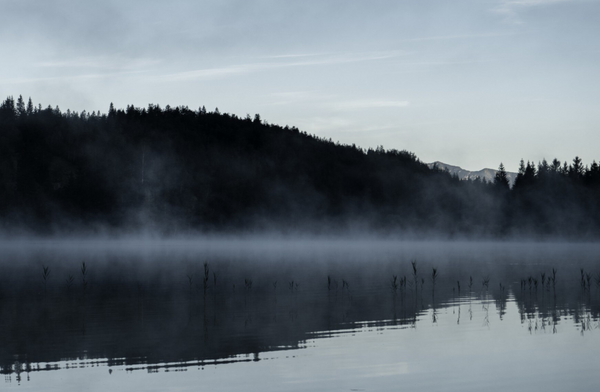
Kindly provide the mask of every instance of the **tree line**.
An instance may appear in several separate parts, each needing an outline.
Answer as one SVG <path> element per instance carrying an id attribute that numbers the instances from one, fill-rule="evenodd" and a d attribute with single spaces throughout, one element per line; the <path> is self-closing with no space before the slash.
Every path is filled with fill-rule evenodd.
<path id="1" fill-rule="evenodd" d="M 411 152 L 383 148 L 365 149 L 314 136 L 293 127 L 270 124 L 257 115 L 242 117 L 201 107 L 196 110 L 183 106 L 175 107 L 150 104 L 146 109 L 130 106 L 118 110 L 111 104 L 107 113 L 62 111 L 57 107 L 34 105 L 30 99 L 8 97 L 0 106 L 0 223 L 5 232 L 33 231 L 40 234 L 59 232 L 95 232 L 102 230 L 119 233 L 129 230 L 153 230 L 165 233 L 196 232 L 234 232 L 263 231 L 324 233 L 367 230 L 377 233 L 402 233 L 414 235 L 509 237 L 515 236 L 597 238 L 600 233 L 600 170 L 596 161 L 586 167 L 578 156 L 571 162 L 521 162 L 519 173 L 511 189 L 502 163 L 492 183 L 480 179 L 463 181 L 436 167 L 430 169 Z"/>

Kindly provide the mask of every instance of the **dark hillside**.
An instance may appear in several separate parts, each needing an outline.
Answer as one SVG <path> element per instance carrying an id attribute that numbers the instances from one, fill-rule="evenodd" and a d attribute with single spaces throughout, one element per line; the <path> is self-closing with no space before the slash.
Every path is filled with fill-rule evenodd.
<path id="1" fill-rule="evenodd" d="M 110 109 L 108 114 L 62 112 L 57 108 L 43 109 L 8 97 L 0 106 L 0 216 L 4 231 L 31 230 L 40 233 L 80 231 L 91 232 L 99 228 L 121 232 L 128 230 L 154 230 L 167 233 L 197 231 L 242 232 L 251 230 L 302 231 L 316 233 L 363 228 L 381 232 L 400 230 L 426 234 L 495 236 L 514 233 L 543 235 L 596 236 L 600 225 L 598 167 L 561 166 L 541 172 L 524 167 L 512 190 L 500 182 L 460 181 L 446 172 L 429 168 L 410 152 L 383 149 L 365 150 L 309 135 L 295 128 L 277 126 L 261 121 L 260 116 L 241 118 L 224 113 L 149 105 L 146 109 L 129 107 L 125 110 Z"/>

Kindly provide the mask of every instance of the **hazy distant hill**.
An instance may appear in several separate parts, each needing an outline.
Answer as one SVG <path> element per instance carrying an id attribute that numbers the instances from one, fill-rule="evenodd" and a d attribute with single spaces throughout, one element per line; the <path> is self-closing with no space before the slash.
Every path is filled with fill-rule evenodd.
<path id="1" fill-rule="evenodd" d="M 431 163 L 427 164 L 428 168 L 433 168 L 436 163 L 439 168 L 446 170 L 452 174 L 456 174 L 461 180 L 470 179 L 474 179 L 478 178 L 484 179 L 488 181 L 493 181 L 497 170 L 486 168 L 476 171 L 472 171 L 466 170 L 460 167 L 451 165 L 438 161 Z M 517 176 L 517 173 L 507 172 L 507 176 L 510 182 L 511 188 Z"/>

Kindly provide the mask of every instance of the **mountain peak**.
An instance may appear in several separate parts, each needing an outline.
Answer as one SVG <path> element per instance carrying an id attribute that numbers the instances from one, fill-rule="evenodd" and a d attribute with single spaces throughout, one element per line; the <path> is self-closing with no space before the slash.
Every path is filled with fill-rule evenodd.
<path id="1" fill-rule="evenodd" d="M 476 171 L 471 171 L 461 168 L 461 167 L 448 164 L 438 161 L 434 161 L 436 162 L 426 164 L 429 168 L 433 168 L 435 166 L 443 170 L 446 170 L 453 175 L 456 174 L 460 180 L 469 180 L 479 178 L 484 179 L 487 181 L 493 181 L 498 170 L 486 168 Z M 510 172 L 506 172 L 511 186 L 513 185 L 517 175 L 517 173 Z"/>

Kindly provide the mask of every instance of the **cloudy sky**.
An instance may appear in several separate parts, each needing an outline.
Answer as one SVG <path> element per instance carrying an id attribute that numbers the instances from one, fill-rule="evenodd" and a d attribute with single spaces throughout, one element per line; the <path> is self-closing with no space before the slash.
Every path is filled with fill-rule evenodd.
<path id="1" fill-rule="evenodd" d="M 504 163 L 509 170 L 516 170 L 520 159 L 539 161 L 545 157 L 571 161 L 577 154 L 587 163 L 600 158 L 600 0 L 361 0 L 224 0 L 64 1 L 0 0 L 0 96 L 31 97 L 34 102 L 66 109 L 106 112 L 111 101 L 118 107 L 154 104 L 214 109 L 243 116 L 258 113 L 270 123 L 294 125 L 304 131 L 347 144 L 412 150 L 424 162 L 441 161 L 475 170 Z"/>

